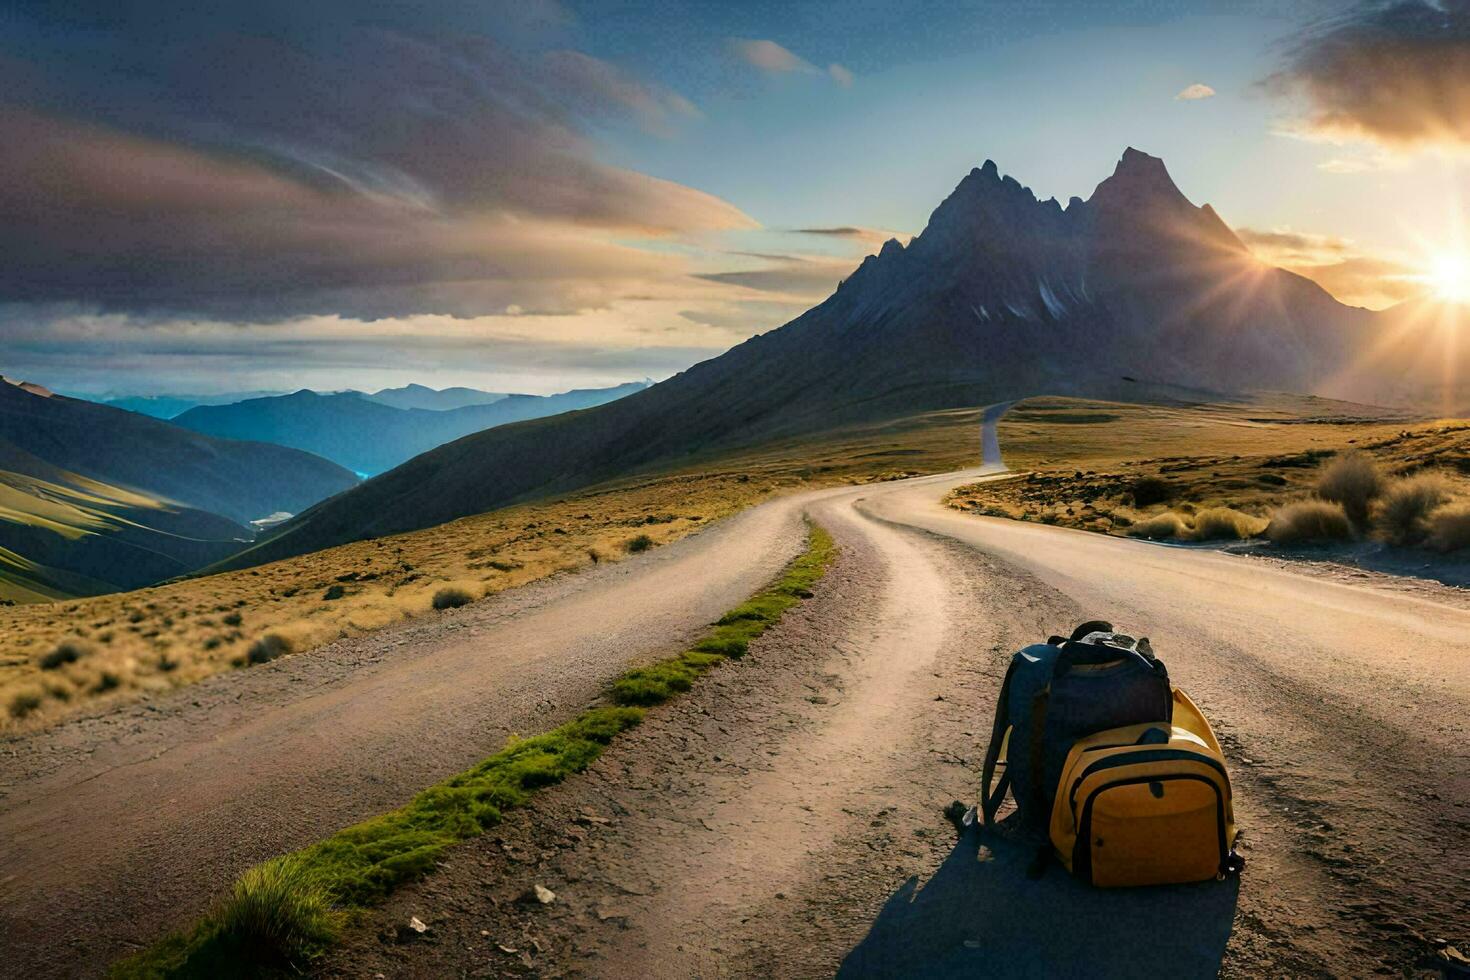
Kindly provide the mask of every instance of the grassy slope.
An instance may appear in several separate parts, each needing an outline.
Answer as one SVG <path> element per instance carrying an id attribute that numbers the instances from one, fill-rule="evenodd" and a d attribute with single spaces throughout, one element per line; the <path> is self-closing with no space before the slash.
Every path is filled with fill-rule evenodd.
<path id="1" fill-rule="evenodd" d="M 689 689 L 699 676 L 729 659 L 744 656 L 750 642 L 778 622 L 787 610 L 810 595 L 836 550 L 828 533 L 813 525 L 806 550 L 771 585 L 722 617 L 700 641 L 679 656 L 627 672 L 612 684 L 607 705 L 595 707 L 550 732 L 527 739 L 513 739 L 505 749 L 468 770 L 425 790 L 402 808 L 345 829 L 322 842 L 247 871 L 216 910 L 193 927 L 115 965 L 112 975 L 127 978 L 253 976 L 272 969 L 296 972 L 331 941 L 346 919 L 380 900 L 399 885 L 428 874 L 446 848 L 498 825 L 505 810 L 524 804 L 537 789 L 560 781 L 588 767 L 617 735 L 641 721 L 644 711 Z"/>
<path id="2" fill-rule="evenodd" d="M 1172 508 L 1191 513 L 1213 507 L 1230 507 L 1257 519 L 1257 530 L 1279 505 L 1308 496 L 1316 479 L 1320 461 L 1349 449 L 1363 449 L 1382 461 L 1390 474 L 1406 473 L 1427 466 L 1443 467 L 1462 483 L 1470 472 L 1470 427 L 1461 422 L 1412 419 L 1363 407 L 1321 400 L 1279 396 L 1232 404 L 1218 403 L 1187 408 L 1143 406 L 1064 399 L 1032 399 L 1017 406 L 1001 425 L 1001 439 L 1011 466 L 1024 474 L 1018 479 L 959 488 L 950 497 L 952 506 L 985 514 L 1125 535 L 1139 521 Z M 1141 480 L 1161 481 L 1168 499 L 1139 507 L 1132 493 Z"/>
<path id="3" fill-rule="evenodd" d="M 980 410 L 934 412 L 835 430 L 816 438 L 785 440 L 699 466 L 608 483 L 567 496 L 509 508 L 402 535 L 350 544 L 254 568 L 195 578 L 131 592 L 43 605 L 0 607 L 0 728 L 45 725 L 98 702 L 147 697 L 245 664 L 248 647 L 263 635 L 279 635 L 298 653 L 342 637 L 360 634 L 410 617 L 430 614 L 433 592 L 450 585 L 465 588 L 476 598 L 551 575 L 624 556 L 627 543 L 643 533 L 661 545 L 771 496 L 821 486 L 951 470 L 977 462 Z M 87 654 L 54 670 L 42 670 L 40 659 L 67 640 L 80 640 Z M 25 711 L 19 718 L 6 710 L 18 697 Z M 333 586 L 341 589 L 341 598 L 326 599 Z"/>

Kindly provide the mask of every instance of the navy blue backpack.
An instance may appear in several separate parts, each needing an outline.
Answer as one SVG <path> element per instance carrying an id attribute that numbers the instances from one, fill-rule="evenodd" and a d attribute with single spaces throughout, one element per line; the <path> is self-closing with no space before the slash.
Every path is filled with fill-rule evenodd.
<path id="1" fill-rule="evenodd" d="M 1031 645 L 1014 654 L 1000 691 L 990 743 L 984 761 L 981 806 L 986 826 L 990 826 L 1008 790 L 1014 796 L 1023 826 L 1037 828 L 1046 825 L 1067 753 L 1078 739 L 1112 728 L 1145 723 L 1171 723 L 1174 702 L 1166 667 L 1154 656 L 1147 639 L 1137 639 L 1114 631 L 1110 623 L 1092 620 L 1077 627 L 1068 639 L 1053 635 L 1046 644 Z M 1000 781 L 991 787 L 1003 747 L 1006 763 Z"/>

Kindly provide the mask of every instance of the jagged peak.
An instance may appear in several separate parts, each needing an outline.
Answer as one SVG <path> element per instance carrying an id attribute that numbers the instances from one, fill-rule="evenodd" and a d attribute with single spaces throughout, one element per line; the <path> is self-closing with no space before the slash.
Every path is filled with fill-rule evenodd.
<path id="1" fill-rule="evenodd" d="M 905 247 L 899 242 L 897 238 L 891 238 L 885 241 L 878 254 L 880 258 L 888 257 L 893 255 L 902 253 Z"/>

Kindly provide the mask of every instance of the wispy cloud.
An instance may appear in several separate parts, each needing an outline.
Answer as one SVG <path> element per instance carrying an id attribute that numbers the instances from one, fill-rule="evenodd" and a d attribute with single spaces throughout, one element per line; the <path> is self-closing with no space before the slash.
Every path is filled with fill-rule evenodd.
<path id="1" fill-rule="evenodd" d="M 528 57 L 483 36 L 419 37 L 378 29 L 346 29 L 320 47 L 280 39 L 200 36 L 193 58 L 150 57 L 146 36 L 131 40 L 129 70 L 91 61 L 95 49 L 34 64 L 0 58 L 0 166 L 0 292 L 10 302 L 85 304 L 150 320 L 172 317 L 265 322 L 330 312 L 366 320 L 429 313 L 474 317 L 509 309 L 570 313 L 642 294 L 688 271 L 679 260 L 633 247 L 639 239 L 693 236 L 756 225 L 735 206 L 698 190 L 601 162 L 584 130 L 625 120 L 653 132 L 698 116 L 690 102 L 602 60 L 571 51 Z M 100 84 L 117 85 L 107 101 L 93 97 Z M 46 109 L 15 104 L 23 91 Z M 272 84 L 257 84 L 266 63 Z"/>
<path id="2" fill-rule="evenodd" d="M 1372 308 L 1383 308 L 1421 294 L 1423 290 L 1422 281 L 1408 265 L 1398 259 L 1367 253 L 1350 239 L 1283 228 L 1268 230 L 1237 227 L 1236 234 L 1262 261 L 1312 279 L 1342 302 Z"/>
<path id="3" fill-rule="evenodd" d="M 1206 99 L 1213 97 L 1217 94 L 1215 89 L 1207 84 L 1199 83 L 1193 83 L 1176 94 L 1175 99 L 1185 101 L 1194 101 Z"/>
<path id="4" fill-rule="evenodd" d="M 768 39 L 730 38 L 728 42 L 729 49 L 739 61 L 764 73 L 773 75 L 792 74 L 815 75 L 825 74 L 840 87 L 849 88 L 854 84 L 855 76 L 850 69 L 839 63 L 831 63 L 824 71 L 809 61 L 778 43 Z"/>
<path id="5" fill-rule="evenodd" d="M 1289 133 L 1336 142 L 1368 141 L 1395 148 L 1470 147 L 1470 4 L 1462 0 L 1401 0 L 1392 3 L 1363 5 L 1348 15 L 1320 23 L 1303 32 L 1290 50 L 1283 67 L 1264 82 L 1268 90 L 1296 101 L 1301 110 L 1285 128 Z"/>

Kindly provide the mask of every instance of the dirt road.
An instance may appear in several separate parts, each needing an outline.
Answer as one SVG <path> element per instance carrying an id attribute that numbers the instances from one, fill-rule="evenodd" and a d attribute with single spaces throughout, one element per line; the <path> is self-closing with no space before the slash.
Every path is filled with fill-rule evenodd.
<path id="1" fill-rule="evenodd" d="M 1398 971 L 1469 935 L 1462 905 L 1470 815 L 1466 729 L 1470 696 L 1470 611 L 1450 589 L 1337 582 L 1255 560 L 960 515 L 936 503 L 948 486 L 976 478 L 976 471 L 781 499 L 637 560 L 529 587 L 446 615 L 206 682 L 180 694 L 0 745 L 0 974 L 39 977 L 100 973 L 110 957 L 195 916 L 246 866 L 391 806 L 500 747 L 509 732 L 545 730 L 576 713 L 629 661 L 671 651 L 770 577 L 800 546 L 804 510 L 830 528 L 844 550 L 827 583 L 740 662 L 719 669 L 691 695 L 655 713 L 583 777 L 550 791 L 488 838 L 457 849 L 440 874 L 402 893 L 324 970 L 345 975 L 561 974 L 686 976 L 959 975 L 1211 975 L 1330 974 Z M 954 797 L 971 801 L 999 676 L 1013 648 L 1096 615 L 1144 632 L 1216 723 L 1233 764 L 1249 869 L 1243 884 L 1125 893 L 1083 890 L 1060 873 L 1025 882 L 1011 841 L 956 839 L 939 812 Z M 433 924 L 430 936 L 407 944 L 390 937 L 413 914 Z M 529 908 L 514 901 L 534 881 L 559 893 L 552 906 Z"/>
<path id="2" fill-rule="evenodd" d="M 631 661 L 680 647 L 716 617 L 770 580 L 805 544 L 800 501 L 786 500 L 754 510 L 636 559 L 529 586 L 455 611 L 208 681 L 145 704 L 66 723 L 43 734 L 0 743 L 0 975 L 38 977 L 100 974 L 112 957 L 196 917 L 245 867 L 399 804 L 416 792 L 500 749 L 509 734 L 543 731 L 577 714 Z"/>
<path id="3" fill-rule="evenodd" d="M 1429 971 L 1443 945 L 1467 946 L 1464 883 L 1470 875 L 1470 760 L 1465 749 L 1470 703 L 1470 613 L 1459 595 L 1437 586 L 1381 588 L 1371 579 L 1348 584 L 1255 560 L 961 515 L 935 504 L 946 478 L 831 493 L 807 505 L 845 549 L 823 590 L 762 640 L 746 661 L 720 669 L 690 696 L 659 712 L 579 779 L 550 791 L 488 838 L 458 850 L 433 879 L 399 894 L 326 971 L 339 976 L 831 976 L 1342 976 Z M 1032 851 L 1001 835 L 957 837 L 940 812 L 952 798 L 972 800 L 998 679 L 1011 649 L 1099 614 L 1149 634 L 1172 672 L 1213 718 L 1231 761 L 1248 870 L 1241 881 L 1111 893 L 1080 887 L 1056 867 L 1037 882 L 1023 875 Z M 395 927 L 414 915 L 431 924 L 429 935 L 400 942 Z M 549 907 L 516 901 L 534 883 L 558 893 Z"/>

